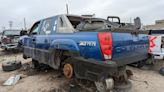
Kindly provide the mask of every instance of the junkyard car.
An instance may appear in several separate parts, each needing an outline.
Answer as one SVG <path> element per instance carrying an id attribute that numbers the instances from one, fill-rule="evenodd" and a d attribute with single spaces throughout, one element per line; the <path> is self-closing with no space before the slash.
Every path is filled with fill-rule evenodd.
<path id="1" fill-rule="evenodd" d="M 158 30 L 150 30 L 149 33 L 149 40 L 150 44 L 149 53 L 152 54 L 155 59 L 164 59 L 164 30 L 160 30 L 162 29 Z"/>
<path id="2" fill-rule="evenodd" d="M 115 89 L 121 89 L 122 91 L 127 88 L 131 84 L 128 80 L 126 69 L 126 65 L 132 63 L 147 59 L 148 57 L 148 35 L 141 32 L 137 29 L 136 30 L 128 28 L 124 28 L 124 26 L 120 23 L 120 19 L 117 17 L 112 17 L 117 19 L 118 19 L 118 22 L 112 22 L 108 20 L 99 18 L 88 18 L 80 16 L 70 15 L 59 15 L 52 17 L 41 20 L 35 23 L 32 27 L 28 36 L 21 40 L 24 49 L 23 54 L 24 58 L 32 58 L 33 63 L 35 67 L 38 67 L 40 63 L 46 64 L 50 66 L 55 69 L 63 69 L 64 75 L 68 78 L 72 78 L 74 74 L 78 78 L 90 80 L 95 82 L 96 86 L 99 91 L 108 89 L 113 90 L 113 84 Z M 123 84 L 125 86 L 119 86 Z"/>
<path id="3" fill-rule="evenodd" d="M 18 44 L 18 38 L 19 40 L 21 30 L 4 30 L 2 34 L 1 41 L 2 41 L 1 44 L 1 48 L 7 50 L 12 49 L 16 49 Z"/>

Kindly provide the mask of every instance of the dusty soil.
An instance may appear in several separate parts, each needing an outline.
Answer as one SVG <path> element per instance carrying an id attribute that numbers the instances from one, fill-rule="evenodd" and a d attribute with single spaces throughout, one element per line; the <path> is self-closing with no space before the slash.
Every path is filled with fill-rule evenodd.
<path id="1" fill-rule="evenodd" d="M 21 69 L 10 72 L 6 72 L 2 71 L 2 68 L 0 67 L 0 92 L 70 92 L 70 82 L 71 80 L 66 79 L 61 73 L 61 72 L 53 70 L 54 69 L 44 69 L 40 71 L 37 71 L 33 69 L 31 69 L 31 59 L 24 60 L 21 53 L 3 52 L 5 51 L 0 50 L 0 65 L 1 67 L 1 65 L 3 61 L 16 60 L 21 60 L 23 64 L 23 66 Z M 134 75 L 131 80 L 133 84 L 132 92 L 164 92 L 164 76 L 161 76 L 158 72 L 157 70 L 143 70 L 132 67 L 129 67 L 127 68 L 133 71 Z M 4 81 L 8 79 L 11 75 L 22 74 L 23 78 L 20 80 L 19 80 L 17 84 L 12 86 L 3 86 Z M 71 91 L 72 92 L 87 92 L 86 90 L 82 89 L 76 89 L 76 91 Z M 161 64 L 160 64 L 160 65 L 164 66 Z"/>

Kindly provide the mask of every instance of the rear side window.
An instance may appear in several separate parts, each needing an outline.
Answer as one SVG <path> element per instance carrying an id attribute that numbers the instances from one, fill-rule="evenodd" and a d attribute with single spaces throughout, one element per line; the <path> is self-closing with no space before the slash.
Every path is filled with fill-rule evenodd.
<path id="1" fill-rule="evenodd" d="M 52 21 L 53 23 L 53 18 L 48 18 L 50 19 L 43 20 L 43 22 L 41 28 L 40 34 L 43 35 L 49 35 L 51 32 L 53 24 Z"/>
<path id="2" fill-rule="evenodd" d="M 58 28 L 56 32 L 59 33 L 73 33 L 74 31 L 74 30 L 71 23 L 70 22 L 67 17 L 63 16 L 60 16 L 58 19 Z"/>

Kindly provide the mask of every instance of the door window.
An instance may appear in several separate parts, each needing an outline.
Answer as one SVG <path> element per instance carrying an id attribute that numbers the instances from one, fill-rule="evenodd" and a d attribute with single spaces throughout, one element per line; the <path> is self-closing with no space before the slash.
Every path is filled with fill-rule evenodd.
<path id="1" fill-rule="evenodd" d="M 30 35 L 34 35 L 39 33 L 39 26 L 40 22 L 36 22 L 33 26 L 30 31 Z"/>
<path id="2" fill-rule="evenodd" d="M 54 19 L 50 18 L 48 19 L 47 19 L 43 21 L 40 34 L 45 35 L 49 35 L 51 33 L 53 22 L 52 24 L 53 20 Z"/>

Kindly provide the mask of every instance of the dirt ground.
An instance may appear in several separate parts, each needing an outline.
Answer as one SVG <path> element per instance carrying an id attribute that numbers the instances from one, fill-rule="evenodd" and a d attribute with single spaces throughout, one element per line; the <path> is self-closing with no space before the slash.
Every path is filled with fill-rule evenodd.
<path id="1" fill-rule="evenodd" d="M 0 92 L 64 92 L 71 92 L 69 91 L 71 90 L 64 90 L 69 88 L 66 86 L 72 86 L 69 84 L 71 80 L 66 79 L 59 71 L 56 71 L 52 69 L 39 71 L 35 71 L 30 68 L 31 59 L 24 60 L 21 53 L 17 53 L 5 52 L 1 50 L 0 51 L 0 66 L 1 66 L 2 62 L 4 61 L 21 60 L 24 65 L 21 69 L 10 72 L 4 72 L 1 67 L 0 68 Z M 126 67 L 129 69 L 133 71 L 134 75 L 131 80 L 133 84 L 132 91 L 133 92 L 164 92 L 164 76 L 161 76 L 158 72 L 158 71 L 154 69 L 150 70 L 143 70 L 132 67 Z M 23 78 L 19 80 L 17 84 L 10 86 L 3 86 L 4 81 L 8 79 L 11 75 L 12 76 L 17 74 L 21 74 L 23 77 Z M 71 91 L 72 92 L 87 92 L 86 90 L 84 91 L 81 89 L 75 91 Z M 164 66 L 164 65 L 160 64 L 158 64 L 163 66 Z"/>

